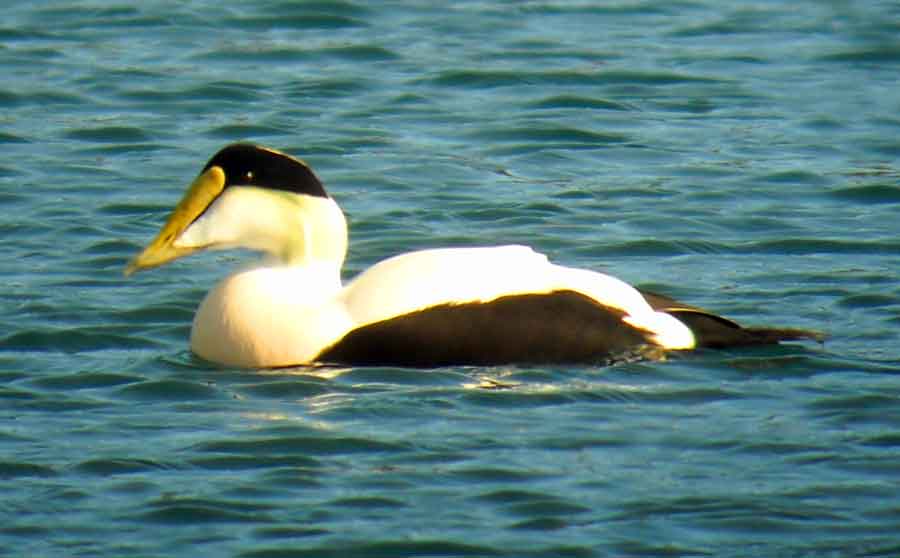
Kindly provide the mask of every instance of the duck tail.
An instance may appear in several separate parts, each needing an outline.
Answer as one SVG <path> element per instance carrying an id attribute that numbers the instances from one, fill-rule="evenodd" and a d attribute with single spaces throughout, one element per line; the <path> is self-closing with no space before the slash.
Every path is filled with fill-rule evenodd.
<path id="1" fill-rule="evenodd" d="M 827 340 L 828 336 L 826 333 L 813 330 L 808 330 L 792 328 L 747 327 L 741 329 L 754 341 L 750 344 L 772 344 L 784 341 L 801 341 L 808 340 L 823 343 Z"/>
<path id="2" fill-rule="evenodd" d="M 718 348 L 777 344 L 784 341 L 813 341 L 822 343 L 828 338 L 827 334 L 818 331 L 790 328 L 762 327 L 744 327 L 729 319 L 696 307 L 682 304 L 668 297 L 645 291 L 640 291 L 655 310 L 668 313 L 681 321 L 690 328 L 695 336 L 697 347 Z"/>
<path id="3" fill-rule="evenodd" d="M 761 327 L 744 327 L 728 319 L 714 314 L 690 310 L 673 310 L 668 312 L 687 325 L 694 333 L 698 347 L 719 348 L 777 344 L 786 341 L 802 341 L 806 340 L 822 343 L 826 340 L 827 335 L 817 331 L 791 328 Z"/>

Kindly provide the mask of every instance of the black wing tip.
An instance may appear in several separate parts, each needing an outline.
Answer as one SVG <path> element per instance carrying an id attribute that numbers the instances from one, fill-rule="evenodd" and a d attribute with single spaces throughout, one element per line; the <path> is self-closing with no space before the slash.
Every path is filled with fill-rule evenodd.
<path id="1" fill-rule="evenodd" d="M 773 344 L 788 341 L 813 341 L 823 345 L 830 337 L 828 333 L 814 330 L 788 328 L 748 327 L 742 329 L 750 334 L 755 338 L 759 339 L 759 343 L 764 344 L 771 343 Z"/>
<path id="2" fill-rule="evenodd" d="M 694 333 L 698 347 L 715 348 L 721 348 L 762 345 L 771 345 L 793 341 L 813 341 L 822 344 L 829 338 L 826 333 L 813 330 L 794 328 L 768 327 L 745 327 L 729 319 L 707 312 L 690 308 L 668 308 L 664 310 L 683 322 Z"/>

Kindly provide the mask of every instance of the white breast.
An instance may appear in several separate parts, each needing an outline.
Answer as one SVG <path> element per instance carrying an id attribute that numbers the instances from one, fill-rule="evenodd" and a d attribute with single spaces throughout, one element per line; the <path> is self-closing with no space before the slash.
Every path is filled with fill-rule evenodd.
<path id="1" fill-rule="evenodd" d="M 336 279 L 330 280 L 326 275 L 297 267 L 265 267 L 237 273 L 225 279 L 207 294 L 195 316 L 191 336 L 191 347 L 196 354 L 208 360 L 232 366 L 247 367 L 268 367 L 298 365 L 311 362 L 320 351 L 344 335 L 354 324 L 337 298 L 340 286 Z"/>

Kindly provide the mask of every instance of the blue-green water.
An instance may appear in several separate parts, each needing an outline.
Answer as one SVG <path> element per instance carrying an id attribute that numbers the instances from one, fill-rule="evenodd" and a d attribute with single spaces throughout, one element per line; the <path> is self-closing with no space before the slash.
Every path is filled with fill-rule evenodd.
<path id="1" fill-rule="evenodd" d="M 900 9 L 896 2 L 429 2 L 30 2 L 4 3 L 0 34 L 0 204 L 0 478 L 0 556 L 135 557 L 448 556 L 900 556 L 900 50 Z M 612 367 L 386 369 L 244 371 L 219 369 L 192 358 L 186 343 L 194 307 L 213 283 L 252 254 L 204 254 L 125 281 L 122 266 L 152 235 L 209 155 L 233 140 L 253 140 L 303 157 L 315 167 L 352 222 L 348 276 L 387 255 L 427 246 L 528 243 L 566 264 L 600 269 L 749 323 L 825 329 L 833 336 L 829 343 L 684 356 L 665 362 Z"/>

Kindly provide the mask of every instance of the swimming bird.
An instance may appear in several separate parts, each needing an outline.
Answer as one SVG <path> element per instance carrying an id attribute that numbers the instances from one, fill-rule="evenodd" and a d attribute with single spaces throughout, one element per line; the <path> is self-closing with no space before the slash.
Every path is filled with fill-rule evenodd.
<path id="1" fill-rule="evenodd" d="M 795 329 L 742 327 L 731 320 L 661 295 L 638 289 L 614 277 L 594 271 L 557 265 L 529 247 L 516 245 L 419 250 L 384 259 L 344 285 L 340 276 L 348 245 L 347 223 L 341 210 L 307 163 L 279 151 L 247 142 L 225 146 L 206 163 L 153 241 L 126 266 L 126 276 L 207 249 L 247 248 L 266 253 L 270 258 L 259 266 L 229 275 L 208 293 L 197 310 L 191 332 L 191 350 L 204 359 L 227 366 L 254 368 L 325 364 L 414 366 L 574 363 L 609 363 L 642 359 L 662 359 L 671 351 L 777 343 L 784 340 L 821 339 L 818 333 Z"/>

